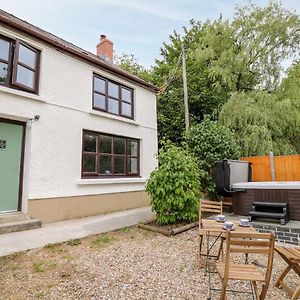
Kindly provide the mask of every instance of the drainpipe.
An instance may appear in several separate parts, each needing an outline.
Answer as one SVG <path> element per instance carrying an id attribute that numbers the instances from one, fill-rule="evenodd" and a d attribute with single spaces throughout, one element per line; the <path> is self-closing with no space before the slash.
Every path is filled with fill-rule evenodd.
<path id="1" fill-rule="evenodd" d="M 271 150 L 269 153 L 270 162 L 271 174 L 272 181 L 276 181 L 275 174 L 275 167 L 274 154 Z"/>

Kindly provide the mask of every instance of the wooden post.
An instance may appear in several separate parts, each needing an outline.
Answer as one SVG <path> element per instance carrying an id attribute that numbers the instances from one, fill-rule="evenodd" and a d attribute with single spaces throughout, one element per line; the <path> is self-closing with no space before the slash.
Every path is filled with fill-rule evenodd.
<path id="1" fill-rule="evenodd" d="M 188 98 L 187 83 L 186 66 L 185 47 L 183 43 L 182 46 L 182 68 L 183 86 L 184 97 L 185 113 L 185 126 L 187 132 L 189 128 L 189 115 Z"/>
<path id="2" fill-rule="evenodd" d="M 274 154 L 271 150 L 269 153 L 270 163 L 271 175 L 272 181 L 276 181 L 275 172 L 275 165 L 274 158 Z"/>

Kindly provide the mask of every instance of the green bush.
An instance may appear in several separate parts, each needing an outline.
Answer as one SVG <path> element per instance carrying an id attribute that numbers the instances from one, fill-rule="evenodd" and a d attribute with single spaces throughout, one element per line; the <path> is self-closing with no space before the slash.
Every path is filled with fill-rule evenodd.
<path id="1" fill-rule="evenodd" d="M 239 159 L 239 148 L 238 144 L 235 140 L 233 134 L 228 129 L 217 122 L 211 120 L 206 116 L 201 123 L 195 126 L 191 127 L 186 136 L 186 141 L 190 150 L 198 159 L 198 166 L 201 171 L 200 173 L 200 184 L 203 191 L 215 194 L 215 180 L 213 174 L 213 168 L 214 164 L 217 160 L 230 159 Z"/>
<path id="2" fill-rule="evenodd" d="M 161 224 L 167 224 L 176 223 L 184 221 L 188 222 L 196 220 L 198 216 L 199 197 L 200 195 L 199 177 L 196 159 L 186 150 L 173 145 L 166 144 L 160 149 L 158 157 L 159 163 L 159 167 L 151 173 L 150 178 L 147 183 L 146 190 L 150 194 L 152 209 L 156 214 L 157 222 Z"/>

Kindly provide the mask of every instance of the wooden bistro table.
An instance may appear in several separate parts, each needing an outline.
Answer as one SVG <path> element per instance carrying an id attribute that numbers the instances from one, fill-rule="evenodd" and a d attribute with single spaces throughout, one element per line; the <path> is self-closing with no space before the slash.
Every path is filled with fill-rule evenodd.
<path id="1" fill-rule="evenodd" d="M 291 300 L 296 300 L 300 298 L 300 284 L 298 287 L 295 291 L 292 291 L 283 281 L 284 278 L 290 270 L 294 270 L 296 274 L 300 277 L 300 247 L 291 247 L 277 246 L 276 248 L 275 246 L 275 251 L 284 259 L 287 264 L 286 268 L 282 273 L 277 280 L 275 284 L 276 287 L 280 287 L 284 289 L 289 295 L 291 298 L 292 296 Z"/>
<path id="2" fill-rule="evenodd" d="M 227 231 L 224 227 L 224 223 L 209 219 L 201 219 L 201 229 L 206 233 L 201 237 L 200 244 L 200 260 L 202 255 L 206 258 L 205 263 L 205 271 L 208 275 L 209 289 L 209 295 L 208 299 L 211 299 L 211 279 L 210 274 L 214 272 L 209 271 L 209 259 L 214 258 L 214 259 L 219 258 L 219 254 L 217 255 L 212 255 L 211 250 L 218 240 L 222 242 L 219 252 L 223 249 L 221 249 L 224 239 L 225 241 Z M 234 232 L 243 233 L 252 233 L 256 232 L 255 228 L 251 226 L 247 227 L 241 226 L 239 225 L 239 221 L 232 221 L 234 228 Z M 206 237 L 206 254 L 201 254 L 202 245 L 204 235 Z M 210 239 L 212 238 L 214 239 L 210 246 Z M 246 253 L 246 261 L 248 260 L 248 256 Z M 229 221 L 231 220 L 226 220 Z"/>

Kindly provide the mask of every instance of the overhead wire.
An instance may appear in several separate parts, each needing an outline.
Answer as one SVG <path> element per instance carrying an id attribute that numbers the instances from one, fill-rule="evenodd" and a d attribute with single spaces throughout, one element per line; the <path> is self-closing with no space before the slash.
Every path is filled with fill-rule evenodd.
<path id="1" fill-rule="evenodd" d="M 181 50 L 180 54 L 176 63 L 175 68 L 173 68 L 173 71 L 162 86 L 160 87 L 158 93 L 157 91 L 156 95 L 160 95 L 164 93 L 173 80 L 176 74 L 180 64 L 182 57 L 182 53 L 184 52 Z"/>

